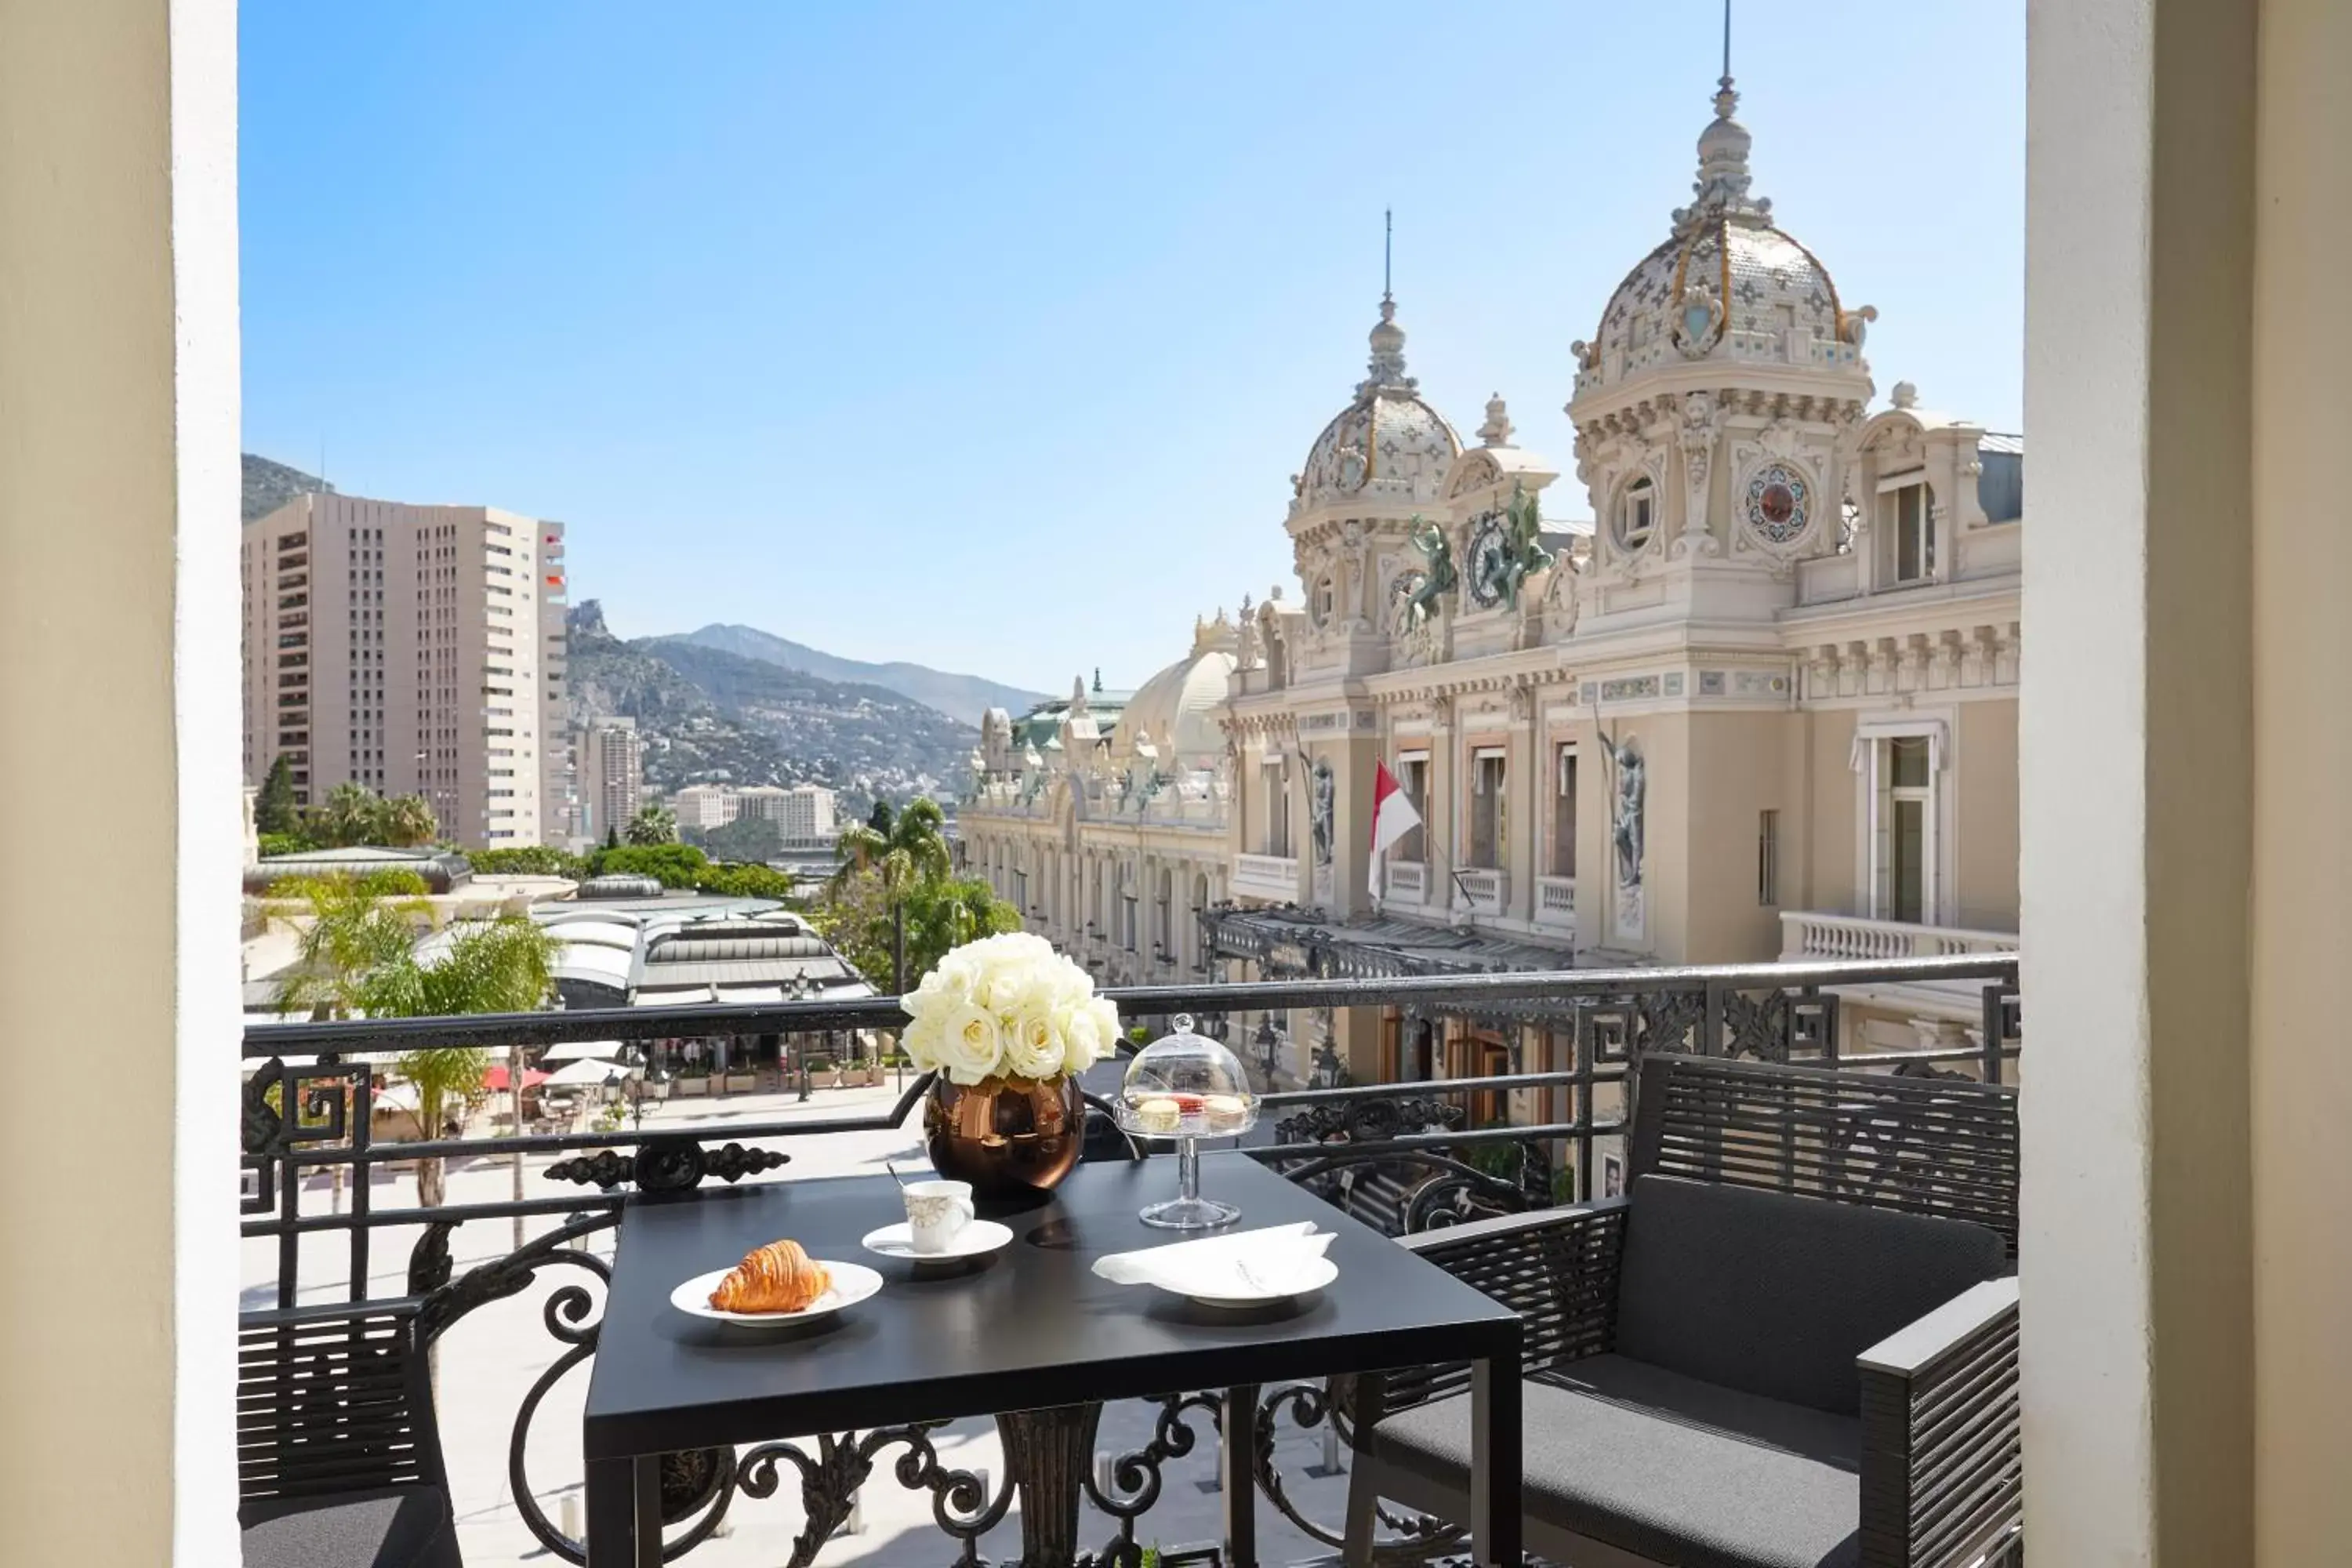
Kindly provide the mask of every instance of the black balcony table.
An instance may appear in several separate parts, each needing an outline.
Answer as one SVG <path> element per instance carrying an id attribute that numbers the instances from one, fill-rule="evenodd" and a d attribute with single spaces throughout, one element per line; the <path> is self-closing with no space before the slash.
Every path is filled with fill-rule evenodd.
<path id="1" fill-rule="evenodd" d="M 1142 1225 L 1136 1211 L 1175 1192 L 1174 1159 L 1081 1164 L 1045 1205 L 1001 1217 L 1015 1233 L 1012 1243 L 971 1271 L 935 1274 L 861 1252 L 859 1237 L 904 1213 L 888 1176 L 789 1181 L 677 1197 L 633 1199 L 624 1214 L 583 1420 L 589 1568 L 653 1568 L 661 1562 L 658 1455 L 982 1415 L 998 1415 L 1011 1477 L 1020 1485 L 1025 1562 L 1049 1565 L 1074 1558 L 1080 1492 L 1092 1458 L 1094 1419 L 1105 1401 L 1202 1390 L 1221 1390 L 1227 1568 L 1255 1568 L 1256 1405 L 1262 1384 L 1437 1363 L 1471 1363 L 1475 1431 L 1473 1548 L 1480 1563 L 1517 1563 L 1520 1551 L 1520 1321 L 1516 1313 L 1244 1155 L 1211 1155 L 1202 1185 L 1244 1210 L 1238 1229 L 1310 1219 L 1334 1234 L 1335 1284 L 1291 1306 L 1238 1313 L 1198 1306 L 1151 1288 L 1114 1285 L 1091 1272 L 1098 1257 L 1182 1238 Z M 818 1257 L 863 1261 L 885 1274 L 883 1290 L 820 1327 L 773 1331 L 734 1329 L 678 1312 L 667 1300 L 677 1284 L 787 1236 Z"/>

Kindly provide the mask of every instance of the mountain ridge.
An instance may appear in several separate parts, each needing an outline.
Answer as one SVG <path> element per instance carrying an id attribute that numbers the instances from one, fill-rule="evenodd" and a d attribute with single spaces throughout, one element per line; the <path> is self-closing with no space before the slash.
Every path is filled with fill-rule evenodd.
<path id="1" fill-rule="evenodd" d="M 951 795 L 979 739 L 976 731 L 902 693 L 873 685 L 833 681 L 723 650 L 666 638 L 620 639 L 609 631 L 597 599 L 573 605 L 567 616 L 569 683 L 574 721 L 616 714 L 635 719 L 646 738 L 645 766 L 647 784 L 665 793 L 698 782 L 825 785 L 841 792 L 844 812 L 861 817 L 875 797 L 902 800 L 914 794 Z"/>
<path id="2" fill-rule="evenodd" d="M 878 687 L 925 705 L 962 723 L 977 726 L 987 708 L 1001 707 L 1016 715 L 1050 696 L 975 676 L 940 670 L 908 661 L 871 662 L 843 658 L 740 623 L 711 623 L 693 632 L 643 639 L 655 644 L 682 644 L 717 650 L 773 665 L 835 683 Z"/>

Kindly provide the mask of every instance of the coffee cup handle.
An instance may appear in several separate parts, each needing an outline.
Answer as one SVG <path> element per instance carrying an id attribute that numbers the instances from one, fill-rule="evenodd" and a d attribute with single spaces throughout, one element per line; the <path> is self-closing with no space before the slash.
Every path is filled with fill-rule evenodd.
<path id="1" fill-rule="evenodd" d="M 950 1198 L 950 1205 L 961 1217 L 960 1226 L 972 1222 L 976 1216 L 976 1208 L 971 1197 L 961 1195 L 954 1195 Z"/>

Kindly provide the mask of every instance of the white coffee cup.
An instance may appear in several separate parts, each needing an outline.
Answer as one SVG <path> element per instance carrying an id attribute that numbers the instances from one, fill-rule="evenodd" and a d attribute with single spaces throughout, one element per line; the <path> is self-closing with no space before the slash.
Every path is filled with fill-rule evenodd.
<path id="1" fill-rule="evenodd" d="M 949 1250 L 959 1233 L 972 1220 L 975 1213 L 970 1183 L 947 1180 L 928 1180 L 905 1183 L 903 1192 L 913 1250 L 919 1254 L 938 1255 Z"/>

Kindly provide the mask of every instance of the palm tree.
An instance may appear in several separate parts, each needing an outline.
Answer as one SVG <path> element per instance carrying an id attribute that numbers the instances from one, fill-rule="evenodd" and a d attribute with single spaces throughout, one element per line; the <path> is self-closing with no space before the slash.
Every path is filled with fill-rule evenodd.
<path id="1" fill-rule="evenodd" d="M 376 836 L 388 847 L 407 847 L 431 843 L 439 826 L 431 806 L 421 795 L 410 795 L 380 801 L 375 810 Z"/>
<path id="2" fill-rule="evenodd" d="M 551 989 L 555 942 L 540 925 L 524 916 L 508 915 L 457 930 L 445 951 L 430 963 L 420 963 L 412 948 L 366 974 L 357 991 L 360 1006 L 370 1016 L 449 1016 L 536 1010 L 544 1004 Z M 397 1069 L 417 1089 L 419 1132 L 427 1142 L 440 1137 L 450 1101 L 478 1097 L 488 1062 L 488 1051 L 479 1047 L 446 1047 L 404 1053 Z M 419 1161 L 419 1205 L 436 1207 L 445 1199 L 445 1173 L 441 1158 Z"/>
<path id="3" fill-rule="evenodd" d="M 407 954 L 430 908 L 422 896 L 425 887 L 415 873 L 395 870 L 359 876 L 293 879 L 272 888 L 272 897 L 299 897 L 310 902 L 310 921 L 300 933 L 297 961 L 279 985 L 277 1005 L 280 1012 L 307 1013 L 319 1021 L 351 1016 L 359 1009 L 359 993 L 369 973 Z"/>
<path id="4" fill-rule="evenodd" d="M 645 846 L 660 845 L 677 842 L 677 835 L 675 815 L 668 807 L 657 805 L 646 805 L 629 821 L 625 832 L 626 840 L 630 845 Z"/>
<path id="5" fill-rule="evenodd" d="M 373 793 L 358 784 L 346 782 L 333 786 L 323 802 L 311 812 L 309 826 L 319 841 L 334 847 L 363 843 L 372 837 L 377 825 L 379 800 Z"/>
<path id="6" fill-rule="evenodd" d="M 836 844 L 842 862 L 832 879 L 835 886 L 845 886 L 857 872 L 872 870 L 879 875 L 886 889 L 893 892 L 916 883 L 945 879 L 951 871 L 951 857 L 944 834 L 944 816 L 936 800 L 919 796 L 893 817 L 887 816 L 879 802 L 873 820 L 841 830 Z"/>
<path id="7" fill-rule="evenodd" d="M 844 828 L 836 842 L 841 862 L 828 884 L 829 894 L 837 901 L 862 875 L 877 878 L 893 927 L 893 970 L 896 987 L 903 993 L 906 984 L 904 919 L 906 898 L 910 891 L 945 882 L 951 874 L 952 858 L 944 834 L 944 816 L 936 800 L 919 796 L 893 816 L 880 801 L 867 823 Z"/>

